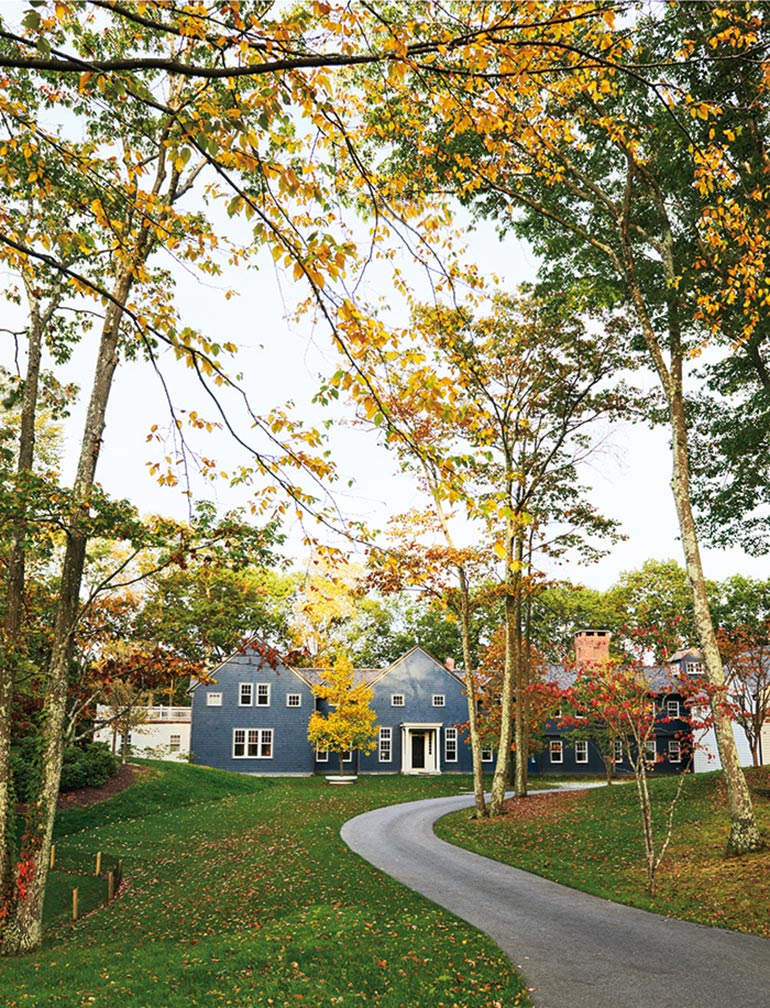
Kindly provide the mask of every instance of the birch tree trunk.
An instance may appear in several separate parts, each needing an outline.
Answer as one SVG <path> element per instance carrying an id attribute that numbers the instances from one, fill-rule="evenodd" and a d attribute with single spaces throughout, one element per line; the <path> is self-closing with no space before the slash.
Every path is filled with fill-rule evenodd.
<path id="1" fill-rule="evenodd" d="M 5 901 L 11 885 L 12 858 L 16 813 L 11 781 L 10 751 L 13 717 L 12 704 L 16 665 L 18 660 L 25 584 L 27 513 L 24 503 L 20 501 L 12 531 L 6 580 L 5 607 L 0 654 L 0 891 Z M 20 422 L 17 474 L 21 479 L 32 471 L 35 451 L 35 426 L 41 366 L 43 334 L 47 318 L 25 274 L 30 314 L 26 368 Z"/>
<path id="2" fill-rule="evenodd" d="M 663 225 L 660 245 L 668 291 L 667 312 L 668 363 L 649 315 L 643 293 L 637 280 L 632 244 L 629 234 L 630 207 L 636 167 L 629 161 L 628 181 L 621 232 L 625 276 L 647 346 L 666 398 L 672 439 L 672 487 L 693 603 L 697 629 L 708 681 L 714 692 L 712 702 L 718 750 L 725 776 L 731 825 L 727 846 L 728 854 L 742 854 L 763 849 L 765 845 L 758 829 L 747 783 L 741 767 L 731 721 L 722 706 L 726 688 L 725 676 L 712 619 L 701 558 L 698 535 L 691 504 L 688 436 L 683 383 L 683 350 L 677 297 L 678 275 L 674 263 L 672 234 L 662 201 L 658 204 Z"/>
<path id="3" fill-rule="evenodd" d="M 483 783 L 483 767 L 481 757 L 481 743 L 478 724 L 476 677 L 470 643 L 470 600 L 467 576 L 463 568 L 458 568 L 461 611 L 460 615 L 463 661 L 465 672 L 469 733 L 472 755 L 473 780 L 475 812 L 478 817 L 484 817 L 487 811 Z"/>
<path id="4" fill-rule="evenodd" d="M 500 816 L 504 810 L 505 791 L 508 783 L 513 736 L 514 704 L 516 689 L 517 652 L 515 635 L 517 584 L 522 572 L 515 569 L 514 558 L 515 531 L 512 516 L 507 516 L 506 521 L 506 575 L 504 580 L 505 596 L 505 652 L 500 707 L 500 725 L 497 757 L 490 799 L 490 816 Z"/>
<path id="5" fill-rule="evenodd" d="M 67 543 L 62 569 L 58 608 L 54 627 L 52 650 L 41 722 L 43 771 L 38 797 L 29 811 L 29 820 L 14 879 L 15 894 L 9 905 L 9 913 L 3 928 L 2 955 L 12 955 L 35 950 L 42 940 L 42 913 L 62 763 L 68 680 L 88 536 L 82 520 L 88 516 L 90 497 L 101 447 L 107 403 L 118 358 L 118 344 L 122 309 L 117 306 L 125 304 L 133 282 L 132 269 L 125 267 L 115 286 L 113 299 L 106 311 L 73 492 L 74 508 L 67 531 Z"/>

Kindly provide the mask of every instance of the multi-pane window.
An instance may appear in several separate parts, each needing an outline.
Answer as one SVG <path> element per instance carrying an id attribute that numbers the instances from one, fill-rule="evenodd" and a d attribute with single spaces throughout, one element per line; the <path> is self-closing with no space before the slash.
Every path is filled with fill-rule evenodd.
<path id="1" fill-rule="evenodd" d="M 432 697 L 432 707 L 445 707 L 445 695 L 439 694 L 434 694 Z"/>
<path id="2" fill-rule="evenodd" d="M 493 752 L 492 748 L 481 748 L 481 762 L 491 762 L 493 759 Z"/>
<path id="3" fill-rule="evenodd" d="M 251 706 L 253 702 L 253 684 L 249 683 L 239 683 L 239 705 L 244 706 Z"/>
<path id="4" fill-rule="evenodd" d="M 657 758 L 656 747 L 656 743 L 655 739 L 649 739 L 645 741 L 646 759 L 648 762 L 655 763 Z"/>
<path id="5" fill-rule="evenodd" d="M 265 683 L 258 683 L 256 686 L 256 706 L 270 706 L 270 685 Z"/>
<path id="6" fill-rule="evenodd" d="M 302 697 L 300 693 L 288 693 L 286 699 L 287 707 L 301 707 Z"/>
<path id="7" fill-rule="evenodd" d="M 705 666 L 703 662 L 699 661 L 688 661 L 685 666 L 687 674 L 691 676 L 699 676 L 705 674 Z"/>
<path id="8" fill-rule="evenodd" d="M 458 758 L 458 733 L 456 728 L 444 728 L 444 757 L 446 762 L 456 762 Z"/>
<path id="9" fill-rule="evenodd" d="M 622 762 L 624 757 L 623 750 L 623 743 L 621 739 L 616 739 L 613 743 L 613 755 L 615 763 Z"/>
<path id="10" fill-rule="evenodd" d="M 317 762 L 328 762 L 329 758 L 329 749 L 316 749 L 315 757 Z"/>
<path id="11" fill-rule="evenodd" d="M 551 740 L 549 748 L 550 754 L 550 762 L 554 764 L 559 764 L 563 763 L 563 742 L 560 740 Z"/>
<path id="12" fill-rule="evenodd" d="M 681 762 L 681 743 L 677 740 L 669 740 L 668 745 L 668 758 L 671 763 L 677 763 Z"/>
<path id="13" fill-rule="evenodd" d="M 405 703 L 404 694 L 391 694 L 391 705 L 394 707 L 403 707 Z"/>
<path id="14" fill-rule="evenodd" d="M 235 728 L 233 732 L 233 758 L 272 758 L 273 752 L 273 729 L 243 729 Z"/>
<path id="15" fill-rule="evenodd" d="M 378 758 L 381 763 L 389 763 L 392 759 L 392 729 L 389 727 L 380 727 L 379 731 L 378 748 Z"/>
<path id="16" fill-rule="evenodd" d="M 576 762 L 583 764 L 588 762 L 588 742 L 585 740 L 580 740 L 575 742 L 575 754 Z"/>
<path id="17" fill-rule="evenodd" d="M 170 752 L 179 752 L 181 748 L 181 735 L 177 734 L 170 735 L 169 748 Z"/>
<path id="18" fill-rule="evenodd" d="M 666 703 L 666 709 L 667 717 L 673 719 L 678 719 L 680 712 L 680 706 L 678 701 L 669 699 Z"/>
<path id="19" fill-rule="evenodd" d="M 222 707 L 222 692 L 207 692 L 206 697 L 206 702 L 207 706 L 211 706 Z"/>

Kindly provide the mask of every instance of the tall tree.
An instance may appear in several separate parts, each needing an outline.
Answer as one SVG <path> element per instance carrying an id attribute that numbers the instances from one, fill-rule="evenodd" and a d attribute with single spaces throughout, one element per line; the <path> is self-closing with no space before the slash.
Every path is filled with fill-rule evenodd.
<path id="1" fill-rule="evenodd" d="M 321 683 L 313 687 L 314 695 L 327 703 L 326 713 L 317 710 L 312 712 L 308 726 L 308 741 L 317 748 L 330 750 L 338 755 L 340 776 L 344 773 L 344 756 L 347 751 L 358 750 L 366 754 L 375 749 L 377 734 L 376 715 L 371 706 L 373 691 L 365 682 L 356 680 L 351 660 L 342 652 L 336 655 L 331 666 L 322 673 Z"/>
<path id="2" fill-rule="evenodd" d="M 721 116 L 721 104 L 707 88 L 683 88 L 677 74 L 683 51 L 691 52 L 686 14 L 692 5 L 673 5 L 611 30 L 614 11 L 604 10 L 606 32 L 601 59 L 586 58 L 595 38 L 593 22 L 576 22 L 572 63 L 561 54 L 540 55 L 538 92 L 520 86 L 522 73 L 519 53 L 506 64 L 501 56 L 461 81 L 443 78 L 441 99 L 409 139 L 423 178 L 454 189 L 464 200 L 495 219 L 502 231 L 515 230 L 529 238 L 545 261 L 548 286 L 561 292 L 577 283 L 594 304 L 624 304 L 634 321 L 639 347 L 658 379 L 672 442 L 672 485 L 699 637 L 712 689 L 724 690 L 725 678 L 712 622 L 691 493 L 690 436 L 686 397 L 687 362 L 709 336 L 705 321 L 717 299 L 709 290 L 730 296 L 731 264 L 710 254 L 729 228 L 738 208 L 745 208 L 752 226 L 739 230 L 742 235 L 755 235 L 750 193 L 738 192 L 729 175 L 730 130 L 713 143 L 707 134 Z M 731 825 L 728 847 L 732 852 L 747 852 L 763 846 L 728 718 L 716 714 L 716 734 L 728 785 Z M 757 18 L 745 19 L 746 5 L 708 6 L 699 20 L 704 35 L 697 54 L 705 61 L 739 62 L 757 45 Z M 759 302 L 749 254 L 740 256 L 742 318 L 750 321 Z M 732 212 L 723 207 L 725 184 L 731 189 Z"/>
<path id="3" fill-rule="evenodd" d="M 455 559 L 444 562 L 457 567 L 461 597 L 468 552 L 456 548 L 448 512 L 459 504 L 484 533 L 485 549 L 501 563 L 500 592 L 506 634 L 505 673 L 502 679 L 500 733 L 492 795 L 492 811 L 501 811 L 512 748 L 516 754 L 516 790 L 526 792 L 527 740 L 527 686 L 530 674 L 529 601 L 537 581 L 537 557 L 559 558 L 572 549 L 596 556 L 591 536 L 612 538 L 615 523 L 598 515 L 586 499 L 577 478 L 577 465 L 591 451 L 590 423 L 630 408 L 632 396 L 621 386 L 609 389 L 603 379 L 623 358 L 622 340 L 608 317 L 603 343 L 590 335 L 578 319 L 578 305 L 499 296 L 485 315 L 454 308 L 422 308 L 411 331 L 383 347 L 363 349 L 361 366 L 369 369 L 368 390 L 375 386 L 386 439 L 406 465 L 417 471 L 430 495 L 437 522 Z M 366 409 L 371 393 L 367 390 L 360 404 Z"/>

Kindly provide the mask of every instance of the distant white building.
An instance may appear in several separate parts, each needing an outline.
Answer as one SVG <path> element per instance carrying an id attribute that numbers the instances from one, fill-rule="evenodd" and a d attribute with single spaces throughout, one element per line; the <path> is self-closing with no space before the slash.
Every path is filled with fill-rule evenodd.
<path id="1" fill-rule="evenodd" d="M 695 750 L 693 760 L 695 772 L 708 772 L 722 769 L 722 765 L 719 757 L 714 727 L 710 728 L 704 732 L 694 731 Z M 747 736 L 739 724 L 733 722 L 732 728 L 736 743 L 740 765 L 745 768 L 753 765 L 753 760 Z M 761 750 L 760 758 L 762 763 L 767 762 L 770 755 L 770 726 L 766 726 L 762 733 Z"/>
<path id="2" fill-rule="evenodd" d="M 187 761 L 190 755 L 191 707 L 133 707 L 131 718 L 133 723 L 128 736 L 129 753 L 137 757 Z M 94 734 L 94 740 L 108 743 L 113 752 L 121 753 L 123 745 L 123 735 L 116 721 L 98 729 Z M 97 710 L 97 722 L 106 722 L 116 712 L 106 705 L 98 705 Z"/>
<path id="3" fill-rule="evenodd" d="M 708 772 L 723 769 L 718 750 L 715 730 L 712 726 L 707 729 L 693 728 L 694 753 L 693 758 L 693 768 L 695 772 Z M 670 663 L 680 665 L 680 674 L 691 677 L 703 676 L 705 672 L 702 655 L 697 649 L 691 648 L 679 651 L 669 659 Z M 732 728 L 736 744 L 740 765 L 744 767 L 751 767 L 753 763 L 751 749 L 747 735 L 739 723 L 733 721 Z M 760 739 L 760 763 L 764 764 L 770 762 L 770 724 L 765 724 Z M 710 708 L 693 706 L 692 715 L 694 723 L 709 720 Z M 734 688 L 730 698 L 737 702 L 738 698 Z"/>

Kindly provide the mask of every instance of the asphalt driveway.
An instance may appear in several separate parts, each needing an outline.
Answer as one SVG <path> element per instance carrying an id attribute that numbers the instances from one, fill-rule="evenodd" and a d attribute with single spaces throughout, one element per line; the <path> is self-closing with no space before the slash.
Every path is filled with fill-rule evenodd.
<path id="1" fill-rule="evenodd" d="M 432 824 L 444 814 L 471 805 L 473 799 L 464 795 L 403 804 L 375 810 L 348 821 L 340 833 L 350 848 L 378 868 L 490 935 L 523 974 L 537 1008 L 770 1008 L 770 940 L 674 920 L 593 897 L 458 848 L 437 839 Z"/>

